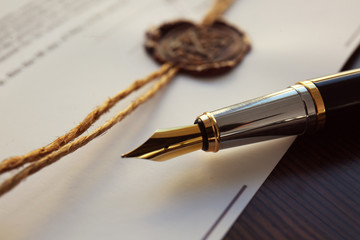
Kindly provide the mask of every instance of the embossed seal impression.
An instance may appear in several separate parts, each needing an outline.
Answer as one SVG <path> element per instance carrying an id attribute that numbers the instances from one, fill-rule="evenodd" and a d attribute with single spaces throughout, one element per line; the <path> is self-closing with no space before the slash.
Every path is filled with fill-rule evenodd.
<path id="1" fill-rule="evenodd" d="M 160 27 L 151 29 L 147 32 L 145 45 L 146 49 L 154 59 L 161 63 L 168 62 L 172 63 L 179 68 L 188 72 L 201 73 L 210 71 L 215 73 L 230 69 L 239 63 L 250 49 L 250 43 L 245 33 L 233 26 L 223 21 L 216 21 L 211 26 L 197 25 L 191 22 L 183 20 L 162 24 Z"/>

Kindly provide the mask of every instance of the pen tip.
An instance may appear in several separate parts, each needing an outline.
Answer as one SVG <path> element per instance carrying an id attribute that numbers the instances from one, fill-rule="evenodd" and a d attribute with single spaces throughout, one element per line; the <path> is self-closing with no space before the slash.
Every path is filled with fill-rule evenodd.
<path id="1" fill-rule="evenodd" d="M 123 158 L 134 158 L 147 159 L 157 161 L 164 161 L 187 153 L 198 150 L 202 148 L 202 137 L 201 132 L 197 124 L 195 124 L 190 126 L 157 130 L 147 141 L 135 149 L 127 153 L 122 155 Z"/>

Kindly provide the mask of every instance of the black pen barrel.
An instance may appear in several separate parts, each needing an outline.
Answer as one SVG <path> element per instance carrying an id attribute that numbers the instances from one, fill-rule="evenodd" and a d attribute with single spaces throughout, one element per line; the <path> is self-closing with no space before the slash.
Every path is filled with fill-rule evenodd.
<path id="1" fill-rule="evenodd" d="M 349 71 L 334 75 L 330 78 L 326 78 L 318 80 L 312 81 L 318 89 L 321 95 L 324 102 L 325 108 L 325 123 L 326 127 L 337 128 L 343 128 L 356 127 L 356 125 L 359 125 L 360 117 L 360 68 L 355 70 Z"/>

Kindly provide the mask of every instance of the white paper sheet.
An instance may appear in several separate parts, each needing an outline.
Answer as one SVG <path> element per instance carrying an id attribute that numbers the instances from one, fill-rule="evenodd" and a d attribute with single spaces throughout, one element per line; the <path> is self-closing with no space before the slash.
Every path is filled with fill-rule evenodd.
<path id="1" fill-rule="evenodd" d="M 199 114 L 282 89 L 298 81 L 337 72 L 360 41 L 359 0 L 318 1 L 237 1 L 224 16 L 228 21 L 246 31 L 252 42 L 252 49 L 239 66 L 228 74 L 210 79 L 198 79 L 180 73 L 170 85 L 126 119 L 108 132 L 81 149 L 32 176 L 0 199 L 0 239 L 219 239 L 224 235 L 291 144 L 294 138 L 281 139 L 222 151 L 216 154 L 197 152 L 162 163 L 133 159 L 120 159 L 121 155 L 137 146 L 150 136 L 155 129 L 191 124 Z M 73 127 L 89 112 L 106 99 L 127 86 L 133 81 L 159 68 L 143 50 L 144 31 L 151 26 L 180 17 L 199 21 L 210 6 L 212 1 L 198 0 L 106 1 L 82 0 L 77 1 L 43 0 L 14 1 L 0 0 L 0 159 L 24 153 L 47 144 Z M 139 92 L 119 105 L 96 124 L 100 125 L 129 103 Z M 0 180 L 4 180 L 8 175 L 2 175 Z"/>

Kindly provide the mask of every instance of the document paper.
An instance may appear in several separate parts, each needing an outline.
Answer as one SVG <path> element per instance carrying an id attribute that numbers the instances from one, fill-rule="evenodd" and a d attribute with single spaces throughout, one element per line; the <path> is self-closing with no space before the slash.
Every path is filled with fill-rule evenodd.
<path id="1" fill-rule="evenodd" d="M 228 230 L 291 144 L 295 136 L 221 151 L 215 154 L 199 151 L 161 163 L 136 159 L 122 159 L 121 155 L 140 145 L 157 129 L 191 124 L 200 114 L 280 90 L 299 81 L 338 72 L 342 65 L 360 42 L 359 0 L 315 1 L 285 0 L 263 1 L 244 0 L 235 2 L 223 16 L 227 21 L 245 31 L 251 40 L 252 49 L 239 66 L 225 75 L 207 78 L 194 77 L 181 73 L 154 97 L 109 131 L 84 147 L 26 179 L 17 187 L 0 198 L 0 239 L 220 239 Z M 144 34 L 149 27 L 177 19 L 187 19 L 199 22 L 211 6 L 212 1 L 198 0 L 154 0 L 150 1 L 110 0 L 49 0 L 0 0 L 0 159 L 23 154 L 49 143 L 75 126 L 94 108 L 136 80 L 144 77 L 160 67 L 146 53 L 143 46 Z M 89 133 L 114 115 L 141 94 L 141 90 L 119 104 L 84 134 Z M 1 182 L 12 174 L 0 175 Z"/>

